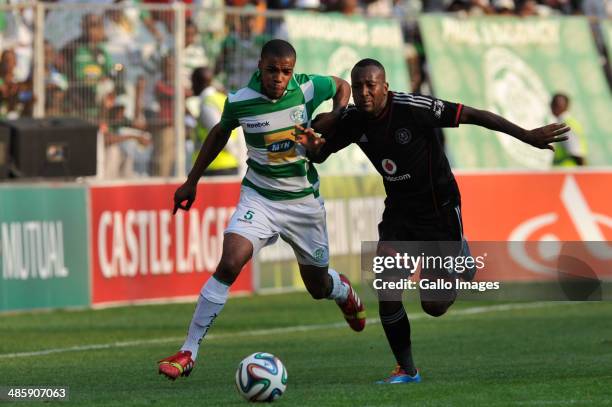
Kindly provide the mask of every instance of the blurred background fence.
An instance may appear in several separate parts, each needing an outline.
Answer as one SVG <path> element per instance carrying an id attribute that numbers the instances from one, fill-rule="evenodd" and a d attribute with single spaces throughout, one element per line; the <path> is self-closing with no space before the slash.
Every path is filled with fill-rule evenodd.
<path id="1" fill-rule="evenodd" d="M 146 176 L 181 177 L 188 171 L 202 138 L 198 122 L 203 98 L 196 93 L 209 86 L 225 94 L 246 85 L 257 66 L 261 45 L 271 38 L 288 38 L 298 49 L 297 71 L 338 75 L 347 79 L 351 66 L 362 57 L 377 57 L 387 67 L 391 88 L 419 92 L 494 110 L 528 127 L 554 120 L 548 106 L 551 94 L 561 91 L 572 95 L 572 111 L 585 128 L 590 147 L 589 164 L 599 166 L 612 163 L 612 132 L 606 118 L 612 110 L 608 45 L 612 36 L 609 1 L 514 0 L 456 1 L 377 0 L 359 3 L 351 0 L 278 2 L 171 2 L 164 4 L 124 0 L 97 2 L 72 1 L 0 4 L 0 30 L 1 69 L 0 118 L 78 116 L 99 126 L 98 177 L 105 179 L 123 179 Z M 455 168 L 549 168 L 552 157 L 526 149 L 503 137 L 498 139 L 487 131 L 464 128 L 448 139 L 448 151 Z M 341 160 L 332 160 L 322 166 L 323 173 L 372 173 L 372 168 L 359 152 L 348 149 Z M 244 169 L 244 143 L 236 136 L 231 151 L 239 163 L 238 174 Z M 194 90 L 192 84 L 193 69 L 203 67 L 196 72 L 199 84 Z M 565 16 L 586 13 L 584 17 Z M 429 11 L 446 11 L 440 15 Z"/>

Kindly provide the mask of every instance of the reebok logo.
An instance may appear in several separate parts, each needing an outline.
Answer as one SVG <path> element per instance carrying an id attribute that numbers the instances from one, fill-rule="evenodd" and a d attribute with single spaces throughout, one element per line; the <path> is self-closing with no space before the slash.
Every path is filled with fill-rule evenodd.
<path id="1" fill-rule="evenodd" d="M 259 128 L 271 126 L 269 121 L 264 121 L 266 122 L 247 123 L 246 122 L 246 127 L 249 128 Z"/>

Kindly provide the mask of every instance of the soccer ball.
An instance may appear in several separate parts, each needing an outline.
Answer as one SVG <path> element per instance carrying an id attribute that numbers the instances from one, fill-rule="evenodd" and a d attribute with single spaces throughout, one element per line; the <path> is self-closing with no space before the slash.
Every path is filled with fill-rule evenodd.
<path id="1" fill-rule="evenodd" d="M 281 361 L 275 356 L 269 353 L 262 352 L 258 352 L 250 355 L 241 361 L 236 372 L 236 384 L 238 392 L 246 399 L 250 401 L 266 401 L 271 402 L 278 398 L 284 393 L 287 383 L 287 372 Z"/>

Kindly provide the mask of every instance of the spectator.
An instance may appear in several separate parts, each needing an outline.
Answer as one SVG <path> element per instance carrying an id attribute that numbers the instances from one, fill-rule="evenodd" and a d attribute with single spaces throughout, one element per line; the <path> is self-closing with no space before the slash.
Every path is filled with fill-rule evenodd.
<path id="1" fill-rule="evenodd" d="M 15 51 L 11 49 L 4 50 L 0 57 L 0 117 L 5 117 L 12 119 L 22 116 L 31 116 L 33 104 L 32 89 L 32 85 L 31 80 L 20 82 L 16 79 L 16 73 L 17 59 Z"/>
<path id="2" fill-rule="evenodd" d="M 411 92 L 421 94 L 430 94 L 432 90 L 428 88 L 429 80 L 426 57 L 420 30 L 418 26 L 414 25 L 406 32 L 407 36 L 407 40 L 404 49 L 404 54 L 406 59 L 410 80 L 410 86 Z"/>
<path id="3" fill-rule="evenodd" d="M 213 70 L 207 67 L 199 67 L 194 70 L 191 79 L 193 95 L 199 95 L 200 107 L 200 111 L 195 131 L 193 163 L 202 144 L 206 139 L 209 132 L 220 120 L 226 98 L 226 95 L 218 91 L 212 86 L 213 76 Z M 240 143 L 244 141 L 239 137 L 238 132 L 234 129 L 225 147 L 212 163 L 208 167 L 204 175 L 233 175 L 238 174 L 239 167 L 244 150 Z"/>
<path id="4" fill-rule="evenodd" d="M 194 20 L 198 26 L 199 31 L 215 36 L 215 34 L 224 30 L 224 12 L 221 10 L 225 4 L 224 0 L 196 0 L 194 4 L 196 5 L 196 16 Z"/>
<path id="5" fill-rule="evenodd" d="M 67 64 L 67 75 L 69 79 L 68 102 L 72 106 L 83 110 L 78 112 L 84 114 L 91 119 L 99 117 L 101 102 L 106 94 L 114 89 L 112 78 L 114 74 L 113 65 L 105 45 L 105 34 L 102 15 L 88 14 L 83 16 L 81 24 L 82 35 L 65 46 L 64 53 Z"/>
<path id="6" fill-rule="evenodd" d="M 583 0 L 581 6 L 582 11 L 588 18 L 598 52 L 602 56 L 601 60 L 606 78 L 610 89 L 612 89 L 612 73 L 611 60 L 609 57 L 612 53 L 609 49 L 612 44 L 612 34 L 609 33 L 610 43 L 606 44 L 605 38 L 610 30 L 605 29 L 606 25 L 602 22 L 607 18 L 612 18 L 612 0 Z"/>
<path id="7" fill-rule="evenodd" d="M 155 96 L 159 106 L 159 110 L 153 128 L 153 144 L 154 148 L 153 169 L 153 174 L 159 176 L 167 177 L 173 174 L 175 159 L 175 133 L 173 125 L 174 123 L 174 103 L 175 91 L 174 87 L 175 73 L 175 57 L 170 54 L 163 57 L 161 65 L 162 71 L 162 76 L 155 84 Z"/>
<path id="8" fill-rule="evenodd" d="M 66 77 L 61 71 L 58 55 L 52 44 L 48 41 L 45 41 L 44 46 L 45 76 L 45 114 L 48 116 L 60 116 L 65 112 L 64 105 L 66 92 L 68 88 L 68 81 Z"/>
<path id="9" fill-rule="evenodd" d="M 183 84 L 185 88 L 190 89 L 191 87 L 191 76 L 195 68 L 208 65 L 208 60 L 205 49 L 200 42 L 198 29 L 195 23 L 190 19 L 186 20 L 185 33 L 185 46 L 183 54 L 184 56 L 183 71 L 182 69 Z"/>
<path id="10" fill-rule="evenodd" d="M 595 18 L 604 19 L 612 17 L 612 1 L 608 0 L 583 0 L 581 6 L 582 11 L 586 16 Z"/>
<path id="11" fill-rule="evenodd" d="M 453 0 L 448 6 L 447 10 L 445 11 L 452 13 L 458 13 L 463 15 L 467 15 L 470 9 L 471 5 L 469 1 L 465 0 Z"/>
<path id="12" fill-rule="evenodd" d="M 474 16 L 487 15 L 494 14 L 495 11 L 491 5 L 489 0 L 471 0 L 468 12 L 470 16 Z"/>
<path id="13" fill-rule="evenodd" d="M 363 14 L 363 11 L 359 4 L 358 0 L 339 0 L 337 4 L 338 6 L 338 11 L 343 14 L 347 16 L 359 14 Z"/>
<path id="14" fill-rule="evenodd" d="M 264 32 L 266 28 L 266 19 L 265 15 L 264 15 L 268 8 L 266 0 L 226 0 L 226 5 L 232 7 L 241 7 L 245 11 L 249 13 L 255 12 L 257 14 L 253 15 L 254 20 L 251 25 L 252 25 L 252 32 L 255 33 L 260 34 Z M 240 15 L 236 15 L 232 16 L 240 18 Z"/>
<path id="15" fill-rule="evenodd" d="M 541 15 L 540 14 L 539 10 L 538 5 L 535 0 L 525 0 L 521 5 L 518 11 L 518 15 L 522 17 L 537 16 Z"/>
<path id="16" fill-rule="evenodd" d="M 153 43 L 151 36 L 141 37 L 140 34 L 146 30 L 141 22 L 138 11 L 132 7 L 126 8 L 115 8 L 107 10 L 104 15 L 104 28 L 107 39 L 104 45 L 114 65 L 116 93 L 121 95 L 126 99 L 125 113 L 128 118 L 135 118 L 135 84 L 145 73 L 144 64 L 142 60 L 143 49 Z M 115 0 L 113 4 L 126 6 L 130 5 L 130 0 Z"/>
<path id="17" fill-rule="evenodd" d="M 34 12 L 32 7 L 24 7 L 11 10 L 3 11 L 3 19 L 0 36 L 0 49 L 12 49 L 16 58 L 15 81 L 23 83 L 28 81 L 32 73 L 33 48 L 34 32 L 33 28 L 34 22 Z M 16 6 L 26 2 L 13 0 L 4 2 L 0 0 L 0 4 L 5 3 L 12 4 Z"/>
<path id="18" fill-rule="evenodd" d="M 566 134 L 568 138 L 567 140 L 556 144 L 553 161 L 554 166 L 567 167 L 582 166 L 586 165 L 587 147 L 586 137 L 582 125 L 569 113 L 570 99 L 566 94 L 558 93 L 551 98 L 551 111 L 558 122 L 564 122 L 570 127 L 571 131 Z"/>
<path id="19" fill-rule="evenodd" d="M 113 8 L 106 11 L 104 17 L 104 29 L 109 38 L 108 43 L 112 42 L 118 44 L 125 46 L 135 39 L 136 32 L 138 22 L 128 16 L 123 9 Z M 114 5 L 122 5 L 127 2 L 123 0 L 115 0 Z"/>
<path id="20" fill-rule="evenodd" d="M 125 6 L 107 11 L 105 15 L 105 26 L 108 37 L 107 48 L 115 64 L 117 73 L 115 82 L 118 88 L 116 93 L 126 95 L 128 104 L 125 113 L 128 118 L 135 121 L 139 127 L 145 127 L 145 107 L 151 109 L 154 117 L 159 109 L 155 100 L 154 85 L 161 76 L 159 72 L 162 57 L 174 47 L 174 39 L 171 33 L 174 25 L 174 18 L 172 12 L 159 10 L 151 12 L 135 7 L 134 3 L 141 3 L 137 0 L 114 0 L 114 4 Z"/>
<path id="21" fill-rule="evenodd" d="M 152 21 L 150 24 L 150 30 L 154 33 L 157 44 L 157 52 L 159 56 L 166 56 L 174 47 L 174 12 L 171 10 L 151 10 L 151 15 Z"/>
<path id="22" fill-rule="evenodd" d="M 225 77 L 222 81 L 227 90 L 237 90 L 250 80 L 252 73 L 257 70 L 258 61 L 260 56 L 259 51 L 266 42 L 271 39 L 268 35 L 255 31 L 256 20 L 255 15 L 251 14 L 238 16 L 240 17 L 234 20 L 229 34 L 223 42 L 220 55 L 216 62 L 215 71 L 217 75 L 224 73 Z"/>
<path id="23" fill-rule="evenodd" d="M 104 137 L 105 146 L 104 157 L 104 177 L 109 179 L 128 178 L 147 174 L 151 153 L 151 134 L 133 127 L 130 121 L 125 115 L 125 109 L 128 103 L 127 95 L 121 95 L 117 96 L 112 92 L 105 96 L 102 109 L 104 116 L 100 127 Z"/>
<path id="24" fill-rule="evenodd" d="M 164 37 L 168 33 L 165 27 L 163 20 L 162 11 L 153 12 L 138 6 L 144 1 L 140 0 L 113 0 L 113 4 L 122 7 L 108 10 L 105 14 L 105 27 L 109 42 L 109 46 L 120 46 L 129 50 L 131 54 L 139 50 L 143 54 L 148 54 L 151 52 L 140 49 L 145 42 L 148 47 L 151 39 L 160 44 L 165 43 L 169 39 Z M 172 18 L 172 11 L 166 12 L 171 20 Z M 99 2 L 99 0 L 79 0 L 86 1 Z M 173 26 L 173 21 L 169 21 L 169 25 Z M 157 19 L 152 18 L 155 13 Z M 129 55 L 133 58 L 136 55 Z"/>
<path id="25" fill-rule="evenodd" d="M 14 74 L 16 63 L 16 56 L 13 49 L 6 49 L 0 56 L 0 117 L 15 118 L 19 116 L 18 111 L 18 85 L 15 80 Z"/>

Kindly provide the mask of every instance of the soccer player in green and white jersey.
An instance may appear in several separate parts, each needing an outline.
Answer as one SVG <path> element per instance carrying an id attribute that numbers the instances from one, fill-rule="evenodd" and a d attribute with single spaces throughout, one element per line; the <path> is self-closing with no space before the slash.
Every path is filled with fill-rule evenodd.
<path id="1" fill-rule="evenodd" d="M 242 125 L 248 149 L 248 170 L 242 182 L 240 201 L 225 233 L 221 259 L 214 274 L 202 287 L 185 342 L 179 352 L 159 362 L 159 372 L 171 379 L 189 375 L 195 363 L 200 342 L 223 307 L 230 287 L 244 266 L 259 249 L 275 242 L 279 236 L 292 246 L 298 262 L 301 276 L 309 293 L 316 299 L 328 298 L 336 300 L 352 330 L 361 331 L 365 326 L 365 313 L 363 305 L 345 276 L 328 267 L 328 241 L 324 207 L 318 191 L 318 174 L 306 157 L 304 148 L 295 142 L 295 126 L 311 127 L 320 132 L 330 131 L 350 98 L 350 87 L 346 81 L 335 77 L 299 74 L 293 72 L 296 60 L 296 51 L 288 42 L 277 39 L 268 42 L 263 46 L 257 72 L 252 77 L 247 87 L 230 94 L 226 100 L 220 123 L 212 128 L 201 149 L 187 180 L 174 194 L 174 214 L 178 209 L 189 210 L 196 197 L 196 185 L 203 172 L 224 147 L 233 129 Z M 312 121 L 313 112 L 324 100 L 333 99 L 333 111 L 319 115 Z"/>

